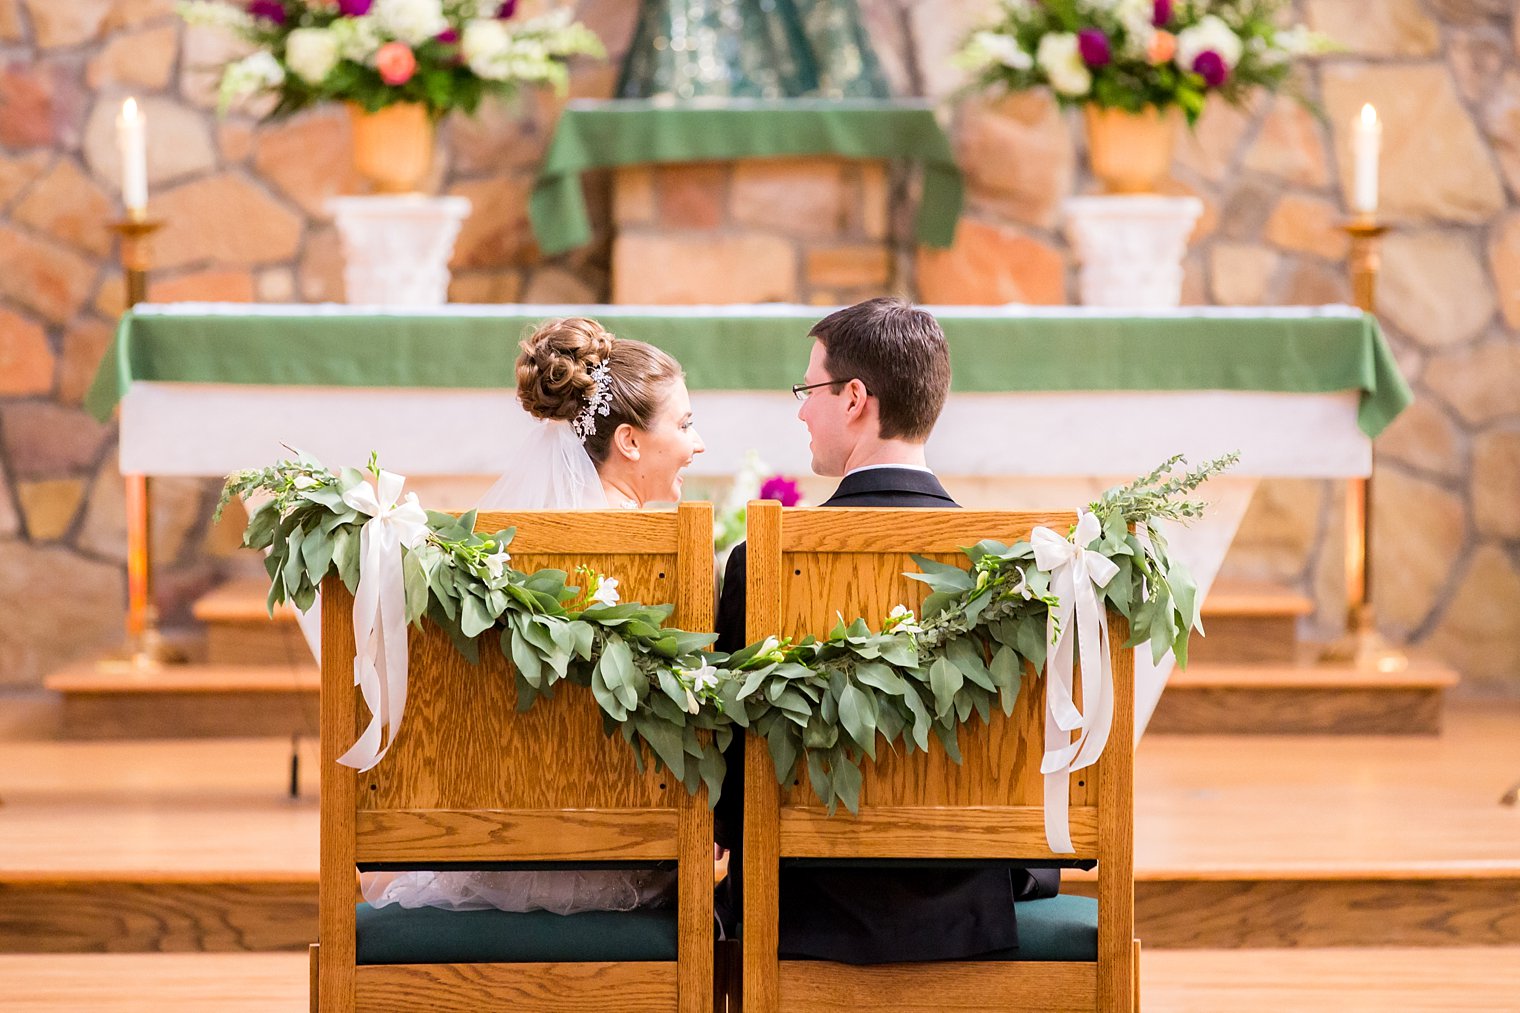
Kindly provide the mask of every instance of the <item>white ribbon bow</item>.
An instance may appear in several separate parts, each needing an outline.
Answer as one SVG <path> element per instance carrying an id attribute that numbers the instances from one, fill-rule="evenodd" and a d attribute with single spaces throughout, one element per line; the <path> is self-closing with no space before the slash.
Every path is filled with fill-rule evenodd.
<path id="1" fill-rule="evenodd" d="M 1106 610 L 1102 607 L 1099 592 L 1119 572 L 1116 564 L 1097 551 L 1085 548 L 1103 534 L 1100 523 L 1094 513 L 1083 511 L 1070 542 L 1046 526 L 1034 528 L 1031 537 L 1037 568 L 1051 574 L 1051 593 L 1060 600 L 1049 611 L 1047 634 L 1045 752 L 1040 769 L 1045 776 L 1045 823 L 1048 844 L 1055 853 L 1074 854 L 1069 825 L 1069 774 L 1096 762 L 1108 739 L 1113 717 L 1113 695 Z M 1073 693 L 1074 649 L 1080 652 L 1082 698 L 1086 715 L 1076 708 Z"/>
<path id="2" fill-rule="evenodd" d="M 372 716 L 369 725 L 338 762 L 364 772 L 379 763 L 396 738 L 406 701 L 408 662 L 405 592 L 401 550 L 415 548 L 428 536 L 427 516 L 413 492 L 398 502 L 405 477 L 381 470 L 374 486 L 367 481 L 343 493 L 343 502 L 369 518 L 360 531 L 361 560 L 359 581 L 354 600 L 353 623 L 355 638 L 354 680 Z"/>

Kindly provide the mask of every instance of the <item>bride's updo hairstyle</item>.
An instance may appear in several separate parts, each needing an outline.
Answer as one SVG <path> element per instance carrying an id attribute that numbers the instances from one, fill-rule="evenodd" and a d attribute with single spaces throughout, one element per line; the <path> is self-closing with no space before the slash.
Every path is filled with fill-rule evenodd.
<path id="1" fill-rule="evenodd" d="M 523 408 L 539 419 L 572 422 L 585 410 L 597 386 L 591 371 L 602 361 L 608 364 L 609 413 L 594 415 L 595 431 L 582 441 L 591 459 L 600 466 L 608 457 L 612 436 L 624 422 L 642 430 L 650 430 L 664 400 L 665 386 L 683 375 L 679 365 L 669 354 L 645 342 L 617 338 L 595 321 L 581 316 L 547 320 L 522 342 L 516 365 L 518 396 Z"/>

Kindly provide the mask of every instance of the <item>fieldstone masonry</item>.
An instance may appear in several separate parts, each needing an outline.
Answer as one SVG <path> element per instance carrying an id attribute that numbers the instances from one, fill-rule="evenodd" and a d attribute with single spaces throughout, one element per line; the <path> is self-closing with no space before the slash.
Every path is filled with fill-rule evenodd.
<path id="1" fill-rule="evenodd" d="M 1392 225 L 1380 294 L 1383 324 L 1419 400 L 1378 442 L 1376 594 L 1388 632 L 1459 667 L 1467 694 L 1520 696 L 1520 398 L 1520 16 L 1494 0 L 1299 0 L 1297 15 L 1342 41 L 1345 51 L 1299 71 L 1299 84 L 1327 115 L 1322 121 L 1285 97 L 1259 96 L 1245 111 L 1214 105 L 1180 142 L 1167 192 L 1196 195 L 1206 204 L 1186 265 L 1186 303 L 1293 304 L 1346 300 L 1345 237 L 1334 225 L 1347 205 L 1350 120 L 1363 101 L 1374 101 L 1385 124 L 1382 199 Z M 354 190 L 346 116 L 332 108 L 265 125 L 248 112 L 217 119 L 211 63 L 230 52 L 216 35 L 179 24 L 171 0 L 0 0 L 0 616 L 0 686 L 34 687 L 46 671 L 115 643 L 122 625 L 124 548 L 114 426 L 96 424 L 78 406 L 122 307 L 121 279 L 104 225 L 117 209 L 114 116 L 125 94 L 137 94 L 149 115 L 152 212 L 165 219 L 152 295 L 161 300 L 319 301 L 343 298 L 338 243 L 324 199 Z M 561 100 L 536 94 L 443 123 L 429 187 L 475 203 L 456 250 L 452 299 L 489 302 L 843 300 L 890 289 L 930 302 L 1061 304 L 1075 300 L 1075 265 L 1060 233 L 1060 199 L 1089 190 L 1078 121 L 1041 94 L 967 99 L 948 56 L 992 0 L 861 0 L 867 24 L 895 93 L 939 100 L 968 181 L 967 213 L 951 250 L 914 248 L 912 174 L 828 160 L 636 170 L 587 177 L 594 241 L 567 256 L 544 258 L 527 228 L 526 197 Z M 1285 480 L 1263 483 L 1226 570 L 1292 582 L 1320 604 L 1311 633 L 1335 630 L 1343 597 L 1342 490 L 1334 483 Z M 161 608 L 173 620 L 201 590 L 250 561 L 235 553 L 238 512 L 218 529 L 209 524 L 214 482 L 156 482 Z M 575 68 L 571 97 L 609 97 L 637 6 L 625 0 L 580 0 L 577 11 L 607 42 L 612 62 Z M 703 270 L 634 273 L 696 250 Z"/>

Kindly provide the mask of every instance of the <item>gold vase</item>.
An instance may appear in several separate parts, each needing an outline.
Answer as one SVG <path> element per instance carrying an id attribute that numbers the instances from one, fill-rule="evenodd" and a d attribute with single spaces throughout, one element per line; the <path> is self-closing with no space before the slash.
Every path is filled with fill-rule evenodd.
<path id="1" fill-rule="evenodd" d="M 1161 110 L 1149 105 L 1139 113 L 1087 104 L 1084 113 L 1091 170 L 1108 194 L 1153 193 L 1169 173 L 1178 118 L 1176 107 Z"/>
<path id="2" fill-rule="evenodd" d="M 348 103 L 353 135 L 354 163 L 357 172 L 366 179 L 376 193 L 404 193 L 418 191 L 429 170 L 434 140 L 434 125 L 423 104 L 400 103 L 387 106 L 376 112 L 368 112 L 356 103 Z"/>

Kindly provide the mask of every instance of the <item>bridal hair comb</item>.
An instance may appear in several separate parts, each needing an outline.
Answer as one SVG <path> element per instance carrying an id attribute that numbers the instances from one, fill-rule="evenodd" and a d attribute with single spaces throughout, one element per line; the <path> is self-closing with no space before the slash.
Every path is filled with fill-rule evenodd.
<path id="1" fill-rule="evenodd" d="M 587 397 L 585 407 L 571 423 L 573 430 L 583 444 L 596 432 L 596 415 L 608 416 L 610 412 L 610 366 L 606 359 L 600 361 L 589 371 L 593 382 L 593 388 Z"/>

